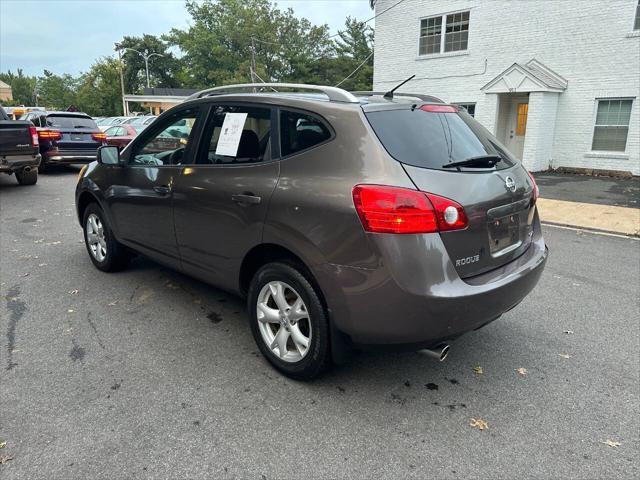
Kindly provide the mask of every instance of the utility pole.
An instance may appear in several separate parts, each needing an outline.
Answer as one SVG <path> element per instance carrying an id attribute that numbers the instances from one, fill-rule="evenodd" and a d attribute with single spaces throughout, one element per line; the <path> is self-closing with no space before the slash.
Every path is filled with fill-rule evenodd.
<path id="1" fill-rule="evenodd" d="M 251 78 L 251 83 L 257 83 L 255 77 L 256 67 L 255 52 L 256 54 L 255 45 L 255 39 L 253 35 L 251 37 L 251 64 L 250 68 Z M 253 90 L 254 94 L 256 91 L 255 87 L 254 86 Z"/>
<path id="2" fill-rule="evenodd" d="M 135 49 L 127 47 L 128 48 L 124 48 L 124 50 L 129 50 L 133 51 L 137 53 L 143 58 L 145 62 L 146 82 L 147 88 L 150 88 L 150 84 L 149 63 L 149 59 L 155 56 L 162 57 L 164 57 L 164 55 L 156 53 L 153 53 L 145 55 L 145 54 Z"/>
<path id="3" fill-rule="evenodd" d="M 118 53 L 119 67 L 119 71 L 121 91 L 122 100 L 123 114 L 124 116 L 128 116 L 128 111 L 127 104 L 124 97 L 125 97 L 124 83 L 123 74 L 123 66 L 121 52 L 121 45 L 115 42 L 115 49 Z"/>
<path id="4" fill-rule="evenodd" d="M 143 58 L 145 62 L 146 82 L 147 88 L 150 88 L 150 84 L 149 63 L 149 59 L 154 56 L 163 57 L 165 56 L 157 53 L 145 54 L 135 49 L 126 47 L 124 50 L 130 50 L 135 52 L 139 54 Z M 150 106 L 150 113 L 154 113 L 153 112 Z"/>

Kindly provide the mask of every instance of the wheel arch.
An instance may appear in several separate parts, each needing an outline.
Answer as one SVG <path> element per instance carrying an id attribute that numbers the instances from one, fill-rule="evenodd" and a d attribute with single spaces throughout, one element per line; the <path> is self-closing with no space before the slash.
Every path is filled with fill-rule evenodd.
<path id="1" fill-rule="evenodd" d="M 76 203 L 78 218 L 81 225 L 83 220 L 84 213 L 88 205 L 92 203 L 97 203 L 100 207 L 100 203 L 98 199 L 94 194 L 90 192 L 85 190 L 80 194 Z"/>
<path id="2" fill-rule="evenodd" d="M 326 307 L 324 296 L 311 270 L 299 256 L 288 248 L 276 244 L 268 243 L 263 243 L 253 247 L 245 256 L 240 267 L 239 278 L 239 288 L 240 292 L 243 296 L 247 295 L 251 280 L 260 267 L 268 263 L 279 261 L 290 264 L 301 269 L 305 276 L 319 292 L 324 306 Z"/>
<path id="3" fill-rule="evenodd" d="M 288 248 L 272 243 L 263 243 L 253 247 L 245 256 L 242 262 L 239 275 L 239 291 L 246 298 L 251 280 L 260 267 L 268 263 L 279 261 L 298 268 L 305 277 L 309 281 L 316 291 L 329 321 L 329 328 L 331 340 L 331 355 L 335 363 L 343 363 L 348 357 L 351 350 L 351 339 L 336 327 L 333 317 L 333 310 L 328 306 L 325 294 L 312 270 L 301 257 Z"/>

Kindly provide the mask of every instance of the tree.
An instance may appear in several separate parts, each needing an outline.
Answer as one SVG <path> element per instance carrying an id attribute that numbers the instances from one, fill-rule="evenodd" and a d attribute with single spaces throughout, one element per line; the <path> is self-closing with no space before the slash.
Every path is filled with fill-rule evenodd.
<path id="1" fill-rule="evenodd" d="M 344 29 L 333 40 L 326 25 L 313 25 L 308 19 L 296 17 L 292 9 L 281 10 L 269 0 L 187 0 L 185 7 L 193 20 L 187 29 L 174 29 L 162 37 L 144 34 L 140 37 L 125 36 L 120 43 L 123 57 L 125 92 L 139 94 L 146 85 L 145 62 L 141 55 L 126 48 L 137 50 L 145 54 L 158 53 L 161 57 L 153 56 L 149 62 L 151 85 L 155 87 L 203 88 L 253 80 L 337 85 L 352 90 L 371 90 L 373 69 L 373 29 L 363 22 L 347 17 Z M 39 93 L 39 105 L 66 110 L 71 104 L 93 115 L 115 115 L 121 112 L 121 99 L 118 61 L 112 57 L 105 57 L 96 61 L 88 71 L 75 78 L 68 74 L 58 75 L 46 70 L 39 78 L 25 76 L 21 70 L 0 74 L 0 79 L 12 86 L 15 101 L 26 105 L 35 103 L 34 91 Z M 180 54 L 174 54 L 171 47 L 178 47 Z"/>
<path id="2" fill-rule="evenodd" d="M 280 11 L 268 0 L 206 0 L 201 3 L 192 0 L 185 3 L 193 23 L 187 30 L 173 29 L 165 38 L 183 52 L 184 78 L 190 86 L 198 88 L 232 83 L 247 82 L 251 77 L 250 70 L 254 54 L 256 64 L 255 73 L 266 81 L 304 80 L 309 62 L 328 54 L 331 49 L 327 26 L 313 26 L 308 20 L 295 17 L 292 10 Z"/>
<path id="3" fill-rule="evenodd" d="M 374 33 L 373 29 L 364 22 L 357 21 L 355 18 L 348 17 L 345 23 L 345 30 L 338 33 L 339 37 L 336 41 L 336 59 L 341 65 L 345 78 L 357 69 L 358 69 L 353 75 L 342 83 L 340 87 L 350 90 L 369 90 L 372 88 L 373 68 L 373 49 Z"/>
<path id="4" fill-rule="evenodd" d="M 42 76 L 37 79 L 36 89 L 38 97 L 39 104 L 49 109 L 65 110 L 70 106 L 76 103 L 75 93 L 77 88 L 78 79 L 73 77 L 69 74 L 57 75 L 45 69 Z"/>
<path id="5" fill-rule="evenodd" d="M 129 93 L 140 92 L 147 86 L 146 77 L 145 60 L 141 55 L 127 48 L 134 49 L 146 55 L 158 54 L 163 56 L 154 56 L 149 59 L 149 65 L 150 83 L 152 87 L 163 87 L 168 88 L 180 85 L 176 78 L 178 73 L 181 69 L 181 62 L 169 50 L 169 45 L 161 38 L 145 33 L 142 37 L 125 36 L 119 44 L 121 48 L 124 67 L 123 75 L 124 77 L 125 91 Z"/>
<path id="6" fill-rule="evenodd" d="M 111 57 L 104 57 L 94 63 L 89 71 L 81 76 L 77 90 L 76 103 L 79 109 L 84 112 L 94 116 L 114 116 L 122 114 L 122 106 L 118 60 Z"/>
<path id="7" fill-rule="evenodd" d="M 29 106 L 33 105 L 35 100 L 34 95 L 34 91 L 36 83 L 36 78 L 34 77 L 25 76 L 22 69 L 18 69 L 16 74 L 10 71 L 6 73 L 0 73 L 0 80 L 10 85 L 12 89 L 13 103 L 17 105 L 22 105 Z"/>

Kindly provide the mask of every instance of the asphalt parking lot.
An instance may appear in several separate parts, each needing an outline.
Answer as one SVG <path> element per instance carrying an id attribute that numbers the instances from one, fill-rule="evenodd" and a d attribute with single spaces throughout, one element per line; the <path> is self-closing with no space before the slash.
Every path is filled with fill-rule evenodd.
<path id="1" fill-rule="evenodd" d="M 299 383 L 280 376 L 260 356 L 246 324 L 243 301 L 143 259 L 136 259 L 128 270 L 117 274 L 102 274 L 90 264 L 74 212 L 73 193 L 77 170 L 68 169 L 42 175 L 36 187 L 18 187 L 12 177 L 0 176 L 0 312 L 0 446 L 0 475 L 3 479 L 46 478 L 451 478 L 637 478 L 640 473 L 640 326 L 639 321 L 640 241 L 545 226 L 551 254 L 545 274 L 534 293 L 503 318 L 454 342 L 449 358 L 441 364 L 418 354 L 362 353 L 314 383 Z M 472 420 L 487 422 L 484 430 L 471 426 Z"/>

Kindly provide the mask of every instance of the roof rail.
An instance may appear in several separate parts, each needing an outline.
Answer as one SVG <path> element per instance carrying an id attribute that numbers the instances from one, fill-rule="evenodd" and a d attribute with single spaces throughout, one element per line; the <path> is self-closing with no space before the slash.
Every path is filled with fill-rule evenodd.
<path id="1" fill-rule="evenodd" d="M 235 90 L 240 90 L 252 88 L 268 88 L 275 89 L 280 88 L 316 91 L 323 93 L 333 102 L 354 103 L 359 103 L 359 100 L 352 94 L 345 90 L 339 88 L 328 86 L 299 84 L 293 83 L 249 83 L 245 84 L 238 84 L 216 87 L 200 91 L 188 97 L 187 100 L 197 99 L 213 95 L 220 95 L 230 93 Z"/>
<path id="2" fill-rule="evenodd" d="M 445 103 L 443 100 L 431 95 L 427 95 L 412 93 L 398 92 L 394 92 L 394 96 L 399 97 L 413 97 L 425 101 L 441 103 Z M 384 96 L 386 92 L 378 91 L 356 91 L 351 93 L 356 96 Z"/>

